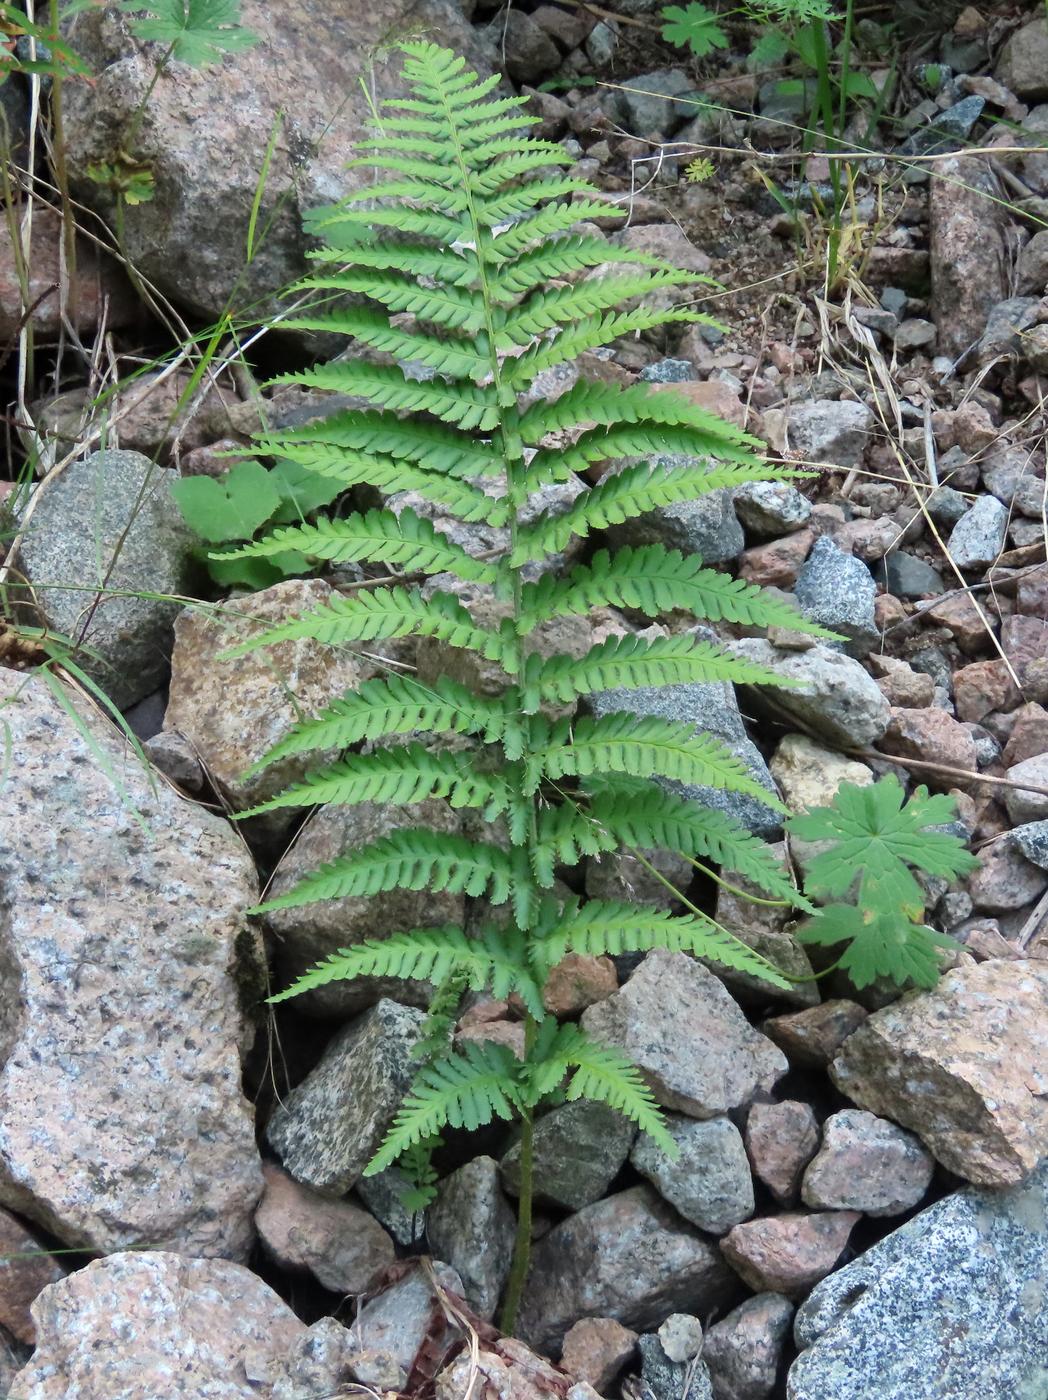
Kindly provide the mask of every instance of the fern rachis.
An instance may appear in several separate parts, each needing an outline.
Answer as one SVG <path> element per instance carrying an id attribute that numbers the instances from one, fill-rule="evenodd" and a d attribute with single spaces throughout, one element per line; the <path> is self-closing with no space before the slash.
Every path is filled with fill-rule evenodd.
<path id="1" fill-rule="evenodd" d="M 600 853 L 661 846 L 735 868 L 779 899 L 790 897 L 791 883 L 748 831 L 649 782 L 654 775 L 750 793 L 751 777 L 716 741 L 685 726 L 627 714 L 551 718 L 591 690 L 750 677 L 729 653 L 687 634 L 603 640 L 580 659 L 542 653 L 539 630 L 558 618 L 585 618 L 593 607 L 625 607 L 653 618 L 684 608 L 700 618 L 788 626 L 828 636 L 778 600 L 659 545 L 610 552 L 599 544 L 565 574 L 556 572 L 561 553 L 613 525 L 666 504 L 770 475 L 744 433 L 669 392 L 582 382 L 557 400 L 519 403 L 539 372 L 646 326 L 702 320 L 697 310 L 616 309 L 622 300 L 695 281 L 663 261 L 570 233 L 591 209 L 608 214 L 585 183 L 548 174 L 562 160 L 558 148 L 523 135 L 522 99 L 488 99 L 494 81 L 479 82 L 454 55 L 427 43 L 403 45 L 410 101 L 388 104 L 376 164 L 390 175 L 313 224 L 325 243 L 307 287 L 363 293 L 372 304 L 302 318 L 299 324 L 338 331 L 397 360 L 420 360 L 434 375 L 410 379 L 398 364 L 347 361 L 283 378 L 353 393 L 373 405 L 258 442 L 258 447 L 350 484 L 368 483 L 389 493 L 414 491 L 456 522 L 484 521 L 508 532 L 508 549 L 478 557 L 409 509 L 375 508 L 277 532 L 237 551 L 237 558 L 297 549 L 327 559 L 440 577 L 427 594 L 412 578 L 348 596 L 251 640 L 243 650 L 304 636 L 339 646 L 408 635 L 482 656 L 506 677 L 500 694 L 480 694 L 460 679 L 399 676 L 371 682 L 299 726 L 267 759 L 340 747 L 344 757 L 257 808 L 376 801 L 406 806 L 405 828 L 314 873 L 262 910 L 394 887 L 483 893 L 512 912 L 472 937 L 457 928 L 406 929 L 333 954 L 277 999 L 336 978 L 374 975 L 437 979 L 440 984 L 418 1076 L 369 1172 L 407 1155 L 415 1182 L 433 1182 L 424 1157 L 440 1130 L 520 1116 L 526 1161 L 536 1106 L 554 1094 L 602 1099 L 668 1143 L 652 1093 L 619 1052 L 544 1014 L 541 992 L 552 965 L 564 955 L 676 947 L 778 979 L 748 948 L 698 912 L 680 917 L 597 900 L 582 906 L 554 894 L 555 866 Z M 457 999 L 468 986 L 520 998 L 527 1011 L 524 1060 L 493 1044 L 450 1048 Z M 506 843 L 443 835 L 411 825 L 410 807 L 436 795 L 505 825 Z M 531 1182 L 522 1174 L 519 1231 L 502 1322 L 510 1329 L 525 1279 L 530 1243 Z M 640 459 L 587 490 L 575 475 L 591 463 L 626 456 Z M 457 594 L 479 589 L 494 601 L 498 626 L 482 625 Z M 542 495 L 550 483 L 571 481 L 578 491 L 568 503 Z M 648 466 L 659 453 L 700 459 L 695 467 Z M 566 430 L 571 448 L 551 450 L 548 434 Z M 390 324 L 390 312 L 411 312 L 412 325 Z M 578 275 L 582 278 L 550 291 L 548 281 Z M 447 736 L 436 747 L 418 734 Z"/>

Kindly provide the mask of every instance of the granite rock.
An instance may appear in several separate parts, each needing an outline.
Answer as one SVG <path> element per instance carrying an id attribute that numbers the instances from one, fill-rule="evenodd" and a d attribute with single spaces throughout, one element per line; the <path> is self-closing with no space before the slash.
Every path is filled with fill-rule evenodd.
<path id="1" fill-rule="evenodd" d="M 719 1242 L 724 1256 L 746 1283 L 757 1292 L 770 1291 L 780 1293 L 793 1300 L 803 1297 L 813 1285 L 830 1273 L 846 1248 L 852 1230 L 860 1217 L 857 1211 L 813 1213 L 790 1212 L 748 1221 L 737 1226 Z"/>
<path id="2" fill-rule="evenodd" d="M 602 1197 L 627 1160 L 636 1135 L 636 1127 L 630 1120 L 606 1105 L 593 1100 L 582 1099 L 554 1107 L 535 1121 L 533 1142 L 535 1194 L 540 1203 L 575 1211 L 593 1203 Z M 501 1161 L 502 1181 L 507 1191 L 515 1196 L 519 1193 L 520 1170 L 520 1148 L 518 1142 L 507 1151 Z"/>
<path id="3" fill-rule="evenodd" d="M 801 1194 L 806 1205 L 818 1209 L 853 1209 L 874 1216 L 891 1216 L 910 1209 L 922 1200 L 931 1182 L 935 1162 L 916 1137 L 887 1120 L 861 1110 L 845 1109 L 831 1115 L 824 1124 L 822 1146 L 805 1171 Z"/>
<path id="4" fill-rule="evenodd" d="M 711 1327 L 706 1336 L 703 1357 L 710 1371 L 715 1400 L 767 1400 L 774 1388 L 794 1313 L 793 1303 L 780 1294 L 766 1291 L 748 1299 Z"/>
<path id="5" fill-rule="evenodd" d="M 515 1217 L 500 1189 L 498 1164 L 491 1157 L 479 1156 L 456 1170 L 440 1184 L 437 1197 L 427 1212 L 429 1246 L 433 1255 L 452 1267 L 461 1278 L 466 1299 L 479 1316 L 488 1321 L 493 1317 L 509 1271 L 515 1232 Z"/>
<path id="6" fill-rule="evenodd" d="M 782 677 L 799 683 L 795 689 L 767 688 L 767 695 L 776 707 L 812 728 L 827 743 L 851 747 L 868 745 L 879 739 L 887 729 L 890 717 L 889 705 L 875 682 L 857 661 L 819 643 L 803 651 L 785 651 L 762 639 L 745 639 L 731 644 L 732 651 L 743 659 L 778 671 Z M 753 687 L 754 694 L 761 696 L 763 688 Z"/>
<path id="7" fill-rule="evenodd" d="M 808 618 L 844 637 L 846 650 L 853 656 L 863 656 L 876 644 L 879 634 L 874 617 L 875 581 L 867 565 L 852 555 L 844 553 L 828 535 L 818 538 L 798 575 L 794 591 L 798 606 Z"/>
<path id="8" fill-rule="evenodd" d="M 652 1139 L 644 1134 L 639 1136 L 630 1157 L 633 1165 L 685 1219 L 710 1234 L 720 1235 L 752 1215 L 754 1207 L 753 1183 L 741 1134 L 728 1117 L 700 1121 L 679 1115 L 666 1115 L 666 1128 L 678 1149 L 678 1157 L 672 1158 Z"/>

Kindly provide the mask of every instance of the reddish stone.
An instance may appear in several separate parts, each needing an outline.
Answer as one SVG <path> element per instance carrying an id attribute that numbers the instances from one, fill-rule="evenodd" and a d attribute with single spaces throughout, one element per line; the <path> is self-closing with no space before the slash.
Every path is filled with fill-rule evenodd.
<path id="1" fill-rule="evenodd" d="M 978 722 L 993 711 L 1011 711 L 1021 702 L 1022 696 L 1005 662 L 999 659 L 973 663 L 958 670 L 954 675 L 954 698 L 958 717 L 963 721 Z"/>
<path id="2" fill-rule="evenodd" d="M 735 1227 L 719 1243 L 725 1259 L 755 1292 L 774 1291 L 796 1300 L 803 1297 L 817 1282 L 830 1273 L 846 1248 L 850 1234 L 861 1215 L 855 1211 L 808 1213 L 792 1212 L 745 1222 Z"/>
<path id="3" fill-rule="evenodd" d="M 946 599 L 928 611 L 928 617 L 949 630 L 962 650 L 971 655 L 982 651 L 990 642 L 989 628 L 994 618 L 994 613 L 985 605 L 977 605 L 968 593 L 962 593 Z"/>
<path id="4" fill-rule="evenodd" d="M 845 1041 L 866 1019 L 868 1012 L 855 1002 L 843 999 L 830 999 L 812 1008 L 770 1018 L 760 1027 L 768 1037 L 782 1049 L 794 1066 L 820 1068 L 827 1067 Z"/>
<path id="5" fill-rule="evenodd" d="M 975 741 L 967 728 L 942 710 L 937 708 L 915 709 L 896 708 L 892 710 L 889 728 L 879 744 L 885 752 L 941 765 L 947 768 L 974 772 L 977 768 Z M 944 777 L 939 780 L 933 772 L 926 780 L 930 786 L 950 786 Z"/>
<path id="6" fill-rule="evenodd" d="M 634 1352 L 639 1335 L 612 1318 L 584 1318 L 570 1328 L 564 1339 L 560 1365 L 571 1377 L 589 1383 L 600 1393 L 613 1381 Z"/>
<path id="7" fill-rule="evenodd" d="M 747 1120 L 745 1138 L 746 1149 L 755 1174 L 765 1184 L 780 1203 L 788 1203 L 795 1199 L 803 1172 L 819 1146 L 819 1129 L 814 1113 L 808 1104 L 797 1101 L 785 1101 L 777 1104 L 754 1103 Z"/>
<path id="8" fill-rule="evenodd" d="M 907 662 L 890 656 L 874 654 L 869 659 L 870 667 L 877 679 L 877 684 L 891 705 L 910 708 L 923 708 L 933 705 L 935 690 L 934 679 L 928 674 L 913 669 Z"/>
<path id="9" fill-rule="evenodd" d="M 890 594 L 881 594 L 876 597 L 874 603 L 874 620 L 877 627 L 882 633 L 897 624 L 905 622 L 909 616 L 909 611 L 903 601 Z"/>
<path id="10" fill-rule="evenodd" d="M 1011 733 L 1003 753 L 1003 762 L 1008 767 L 1048 752 L 1048 712 L 1042 705 L 1031 703 L 1021 707 L 1016 714 Z"/>
<path id="11" fill-rule="evenodd" d="M 1003 620 L 1001 632 L 1002 649 L 1013 667 L 1028 700 L 1048 699 L 1048 618 L 1016 614 Z"/>
<path id="12" fill-rule="evenodd" d="M 1048 564 L 1019 579 L 1016 596 L 1016 609 L 1018 613 L 1042 619 L 1048 616 Z"/>
<path id="13" fill-rule="evenodd" d="M 618 979 L 614 963 L 610 958 L 569 954 L 551 970 L 543 991 L 543 1003 L 547 1011 L 558 1017 L 569 1017 L 579 1013 L 618 990 Z"/>
<path id="14" fill-rule="evenodd" d="M 32 1346 L 36 1341 L 36 1327 L 30 1312 L 30 1306 L 45 1287 L 65 1277 L 65 1271 L 54 1257 L 48 1254 L 37 1238 L 14 1216 L 0 1208 L 0 1324 L 22 1342 Z"/>
<path id="15" fill-rule="evenodd" d="M 686 399 L 689 403 L 726 420 L 741 428 L 747 427 L 747 412 L 738 395 L 728 384 L 720 380 L 690 381 L 665 384 L 655 384 L 650 387 L 656 392 L 664 391 L 674 393 Z"/>
<path id="16" fill-rule="evenodd" d="M 796 582 L 798 574 L 814 542 L 813 532 L 809 529 L 804 529 L 769 543 L 751 548 L 743 552 L 739 561 L 739 576 L 748 582 L 764 586 L 791 588 Z"/>

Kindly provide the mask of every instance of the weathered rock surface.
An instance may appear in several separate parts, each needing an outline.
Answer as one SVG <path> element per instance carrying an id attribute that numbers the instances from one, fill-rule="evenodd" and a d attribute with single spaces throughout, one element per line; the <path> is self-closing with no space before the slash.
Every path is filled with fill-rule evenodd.
<path id="1" fill-rule="evenodd" d="M 957 155 L 938 162 L 932 176 L 930 194 L 931 276 L 940 352 L 955 358 L 972 346 L 983 333 L 989 313 L 1007 294 L 1007 259 L 1001 212 L 993 201 L 1001 196 L 994 177 L 978 160 Z"/>
<path id="2" fill-rule="evenodd" d="M 276 937 L 277 986 L 284 987 L 341 948 L 413 928 L 464 923 L 464 900 L 462 895 L 397 888 L 377 895 L 339 898 L 271 912 L 265 920 Z M 307 875 L 357 849 L 408 826 L 421 826 L 437 832 L 456 834 L 461 831 L 461 817 L 444 801 L 430 800 L 406 809 L 372 802 L 345 807 L 332 804 L 320 809 L 302 829 L 277 866 L 266 897 L 277 900 Z M 362 977 L 347 981 L 334 981 L 297 997 L 296 1009 L 308 1015 L 344 1018 L 351 1016 L 385 996 L 426 1006 L 433 989 L 427 983 L 394 978 Z"/>
<path id="3" fill-rule="evenodd" d="M 183 595 L 189 590 L 195 572 L 190 553 L 196 540 L 185 524 L 168 486 L 176 474 L 136 452 L 102 451 L 75 462 L 42 487 L 16 558 L 17 571 L 32 588 L 32 598 L 16 596 L 19 607 L 38 625 L 42 624 L 89 648 L 78 655 L 78 664 L 102 687 L 118 707 L 125 708 L 152 692 L 166 675 L 172 648 L 173 625 L 181 605 L 131 593 Z"/>
<path id="4" fill-rule="evenodd" d="M 842 1044 L 866 1019 L 867 1011 L 856 1003 L 845 999 L 830 999 L 815 1007 L 771 1018 L 763 1023 L 762 1031 L 783 1050 L 795 1066 L 825 1068 L 834 1057 Z"/>
<path id="5" fill-rule="evenodd" d="M 339 1197 L 352 1189 L 381 1142 L 416 1069 L 410 1054 L 419 1037 L 423 1012 L 384 998 L 338 1032 L 328 1045 L 319 1063 L 274 1111 L 265 1134 L 291 1176 L 325 1194 Z"/>
<path id="6" fill-rule="evenodd" d="M 874 618 L 875 581 L 868 567 L 862 560 L 844 552 L 828 535 L 817 540 L 807 560 L 799 572 L 794 591 L 800 610 L 815 622 L 845 638 L 845 649 L 854 656 L 864 656 L 877 641 L 878 631 Z"/>
<path id="7" fill-rule="evenodd" d="M 802 1193 L 805 1204 L 817 1209 L 854 1209 L 876 1217 L 899 1214 L 919 1203 L 930 1185 L 935 1163 L 916 1137 L 894 1124 L 864 1111 L 847 1109 L 831 1115 L 824 1124 L 822 1146 L 805 1171 Z"/>
<path id="8" fill-rule="evenodd" d="M 545 1358 L 537 1355 L 516 1338 L 501 1338 L 485 1344 L 474 1359 L 468 1347 L 436 1378 L 435 1400 L 461 1400 L 465 1396 L 490 1397 L 505 1397 L 509 1400 L 562 1400 L 565 1394 L 565 1377 Z"/>
<path id="9" fill-rule="evenodd" d="M 845 782 L 858 786 L 867 786 L 874 781 L 872 772 L 867 765 L 844 757 L 800 734 L 786 734 L 779 743 L 769 765 L 775 779 L 791 812 L 803 812 L 832 803 L 841 784 Z"/>
<path id="10" fill-rule="evenodd" d="M 515 1231 L 515 1218 L 500 1188 L 498 1164 L 491 1157 L 479 1156 L 455 1171 L 441 1183 L 436 1201 L 429 1208 L 427 1216 L 429 1245 L 433 1255 L 455 1269 L 461 1278 L 467 1301 L 482 1318 L 493 1318 L 509 1271 Z"/>
<path id="11" fill-rule="evenodd" d="M 634 1353 L 637 1341 L 637 1333 L 610 1318 L 585 1318 L 574 1324 L 565 1335 L 561 1356 L 560 1366 L 571 1376 L 588 1383 L 600 1393 L 612 1382 Z"/>
<path id="12" fill-rule="evenodd" d="M 694 1225 L 711 1234 L 722 1234 L 752 1214 L 754 1207 L 753 1183 L 741 1134 L 729 1118 L 724 1117 L 700 1121 L 677 1115 L 667 1115 L 665 1126 L 678 1148 L 678 1157 L 672 1158 L 649 1137 L 642 1133 L 631 1152 L 631 1161 L 640 1173 L 649 1179 L 663 1197 Z"/>
<path id="13" fill-rule="evenodd" d="M 1020 959 L 1014 962 L 994 961 L 956 969 L 945 976 L 934 991 L 912 994 L 871 1016 L 844 1044 L 830 1071 L 839 1089 L 864 1108 L 892 1119 L 916 1133 L 942 1165 L 977 1184 L 1002 1187 L 1019 1182 L 1048 1152 L 1048 963 Z"/>
<path id="14" fill-rule="evenodd" d="M 354 1295 L 368 1292 L 396 1257 L 391 1237 L 373 1217 L 352 1202 L 327 1198 L 300 1183 L 270 1163 L 264 1169 L 266 1187 L 255 1218 L 258 1233 L 267 1250 L 287 1269 L 309 1271 L 323 1286 L 339 1294 Z"/>
<path id="15" fill-rule="evenodd" d="M 699 1314 L 721 1299 L 731 1276 L 713 1245 L 689 1225 L 648 1186 L 638 1186 L 608 1197 L 568 1218 L 536 1243 L 518 1330 L 529 1343 L 547 1352 L 560 1345 L 568 1328 L 584 1317 L 609 1317 L 636 1330 L 659 1325 L 670 1312 L 685 1311 Z"/>
<path id="16" fill-rule="evenodd" d="M 317 580 L 290 580 L 248 596 L 226 600 L 220 615 L 205 607 L 185 609 L 176 620 L 170 694 L 163 727 L 178 730 L 191 744 L 235 810 L 257 805 L 338 754 L 334 751 L 289 756 L 249 776 L 245 772 L 290 732 L 303 715 L 311 716 L 377 672 L 374 664 L 344 649 L 335 650 L 308 640 L 283 642 L 232 660 L 220 658 L 221 652 L 327 602 L 335 595 L 329 585 Z M 290 807 L 265 815 L 266 830 L 286 829 L 294 814 Z"/>
<path id="17" fill-rule="evenodd" d="M 873 422 L 872 411 L 865 405 L 854 401 L 826 399 L 804 402 L 791 406 L 783 424 L 788 449 L 806 462 L 833 464 L 848 470 L 861 462 Z"/>
<path id="18" fill-rule="evenodd" d="M 107 776 L 83 734 L 42 681 L 0 668 L 0 688 L 9 758 L 0 794 L 0 829 L 18 837 L 0 844 L 0 1200 L 72 1245 L 104 1252 L 138 1246 L 242 1257 L 250 1247 L 253 1208 L 263 1186 L 250 1109 L 241 1092 L 240 1052 L 248 1032 L 238 993 L 239 962 L 255 949 L 241 912 L 257 898 L 252 862 L 226 823 L 151 780 L 116 731 L 85 704 L 82 720 L 114 776 Z"/>
<path id="19" fill-rule="evenodd" d="M 262 42 L 203 70 L 172 62 L 150 95 L 135 151 L 155 173 L 156 198 L 126 210 L 127 255 L 143 277 L 208 321 L 220 315 L 235 284 L 245 305 L 294 282 L 306 268 L 302 212 L 332 202 L 364 177 L 344 169 L 372 118 L 356 77 L 367 69 L 372 97 L 403 95 L 399 59 L 380 49 L 391 34 L 415 27 L 439 36 L 440 42 L 483 62 L 486 46 L 455 0 L 379 0 L 365 8 L 337 9 L 316 0 L 296 0 L 282 7 L 279 25 L 264 0 L 247 0 L 240 9 L 243 22 Z M 153 75 L 153 54 L 131 38 L 126 21 L 115 8 L 78 15 L 71 40 L 96 80 L 71 93 L 67 111 L 70 172 L 83 194 L 112 216 L 102 191 L 87 175 L 89 165 L 111 161 Z M 269 135 L 279 112 L 285 111 L 283 139 L 278 142 L 267 175 L 261 221 L 274 217 L 247 270 L 244 266 L 245 236 Z M 329 98 L 335 91 L 343 96 L 333 116 Z"/>
<path id="20" fill-rule="evenodd" d="M 779 1293 L 766 1292 L 748 1299 L 708 1330 L 702 1355 L 710 1371 L 715 1400 L 766 1400 L 773 1390 L 794 1311 L 791 1302 Z"/>
<path id="21" fill-rule="evenodd" d="M 857 661 L 820 643 L 799 653 L 785 651 L 762 639 L 751 638 L 732 643 L 731 649 L 747 661 L 777 670 L 784 678 L 799 683 L 795 689 L 766 688 L 767 698 L 774 706 L 813 728 L 827 743 L 853 747 L 873 743 L 883 735 L 888 726 L 890 716 L 889 705 L 875 682 Z M 763 688 L 755 687 L 754 692 L 761 696 Z"/>
<path id="22" fill-rule="evenodd" d="M 59 1258 L 47 1253 L 43 1244 L 20 1220 L 6 1211 L 0 1210 L 0 1326 L 20 1342 L 31 1345 L 35 1342 L 35 1325 L 30 1314 L 30 1306 L 44 1288 L 66 1276 Z"/>
<path id="23" fill-rule="evenodd" d="M 96 1261 L 46 1289 L 33 1307 L 39 1341 L 33 1358 L 14 1381 L 9 1400 L 156 1400 L 163 1396 L 191 1396 L 209 1400 L 271 1400 L 286 1356 L 306 1328 L 279 1296 L 245 1267 L 223 1260 L 191 1259 L 165 1252 L 116 1253 Z"/>
<path id="24" fill-rule="evenodd" d="M 818 1122 L 810 1105 L 796 1100 L 786 1100 L 779 1103 L 756 1103 L 751 1107 L 746 1123 L 745 1146 L 755 1174 L 768 1188 L 779 1203 L 792 1203 L 796 1197 L 802 1174 L 818 1148 L 819 1140 Z"/>
<path id="25" fill-rule="evenodd" d="M 363 1350 L 388 1354 L 408 1374 L 424 1341 L 430 1338 L 437 1351 L 461 1335 L 460 1329 L 448 1319 L 439 1301 L 437 1289 L 463 1298 L 463 1283 L 453 1268 L 441 1262 L 434 1262 L 431 1271 L 418 1260 L 399 1280 L 361 1308 L 354 1322 L 354 1334 Z"/>
<path id="26" fill-rule="evenodd" d="M 1044 1393 L 1046 1377 L 1044 1278 L 1048 1275 L 1048 1236 L 1044 1225 L 1048 1204 L 1048 1164 L 1024 1184 L 1004 1191 L 965 1189 L 931 1206 L 817 1286 L 798 1312 L 794 1333 L 802 1352 L 788 1373 L 788 1400 L 885 1400 L 954 1400 L 975 1393 L 983 1400 L 1007 1400 Z"/>
<path id="27" fill-rule="evenodd" d="M 537 1120 L 534 1127 L 533 1148 L 535 1194 L 538 1201 L 561 1208 L 576 1211 L 600 1199 L 625 1163 L 637 1134 L 636 1126 L 627 1118 L 604 1104 L 591 1100 L 581 1099 L 557 1106 Z M 501 1160 L 502 1179 L 506 1189 L 515 1196 L 519 1193 L 520 1173 L 520 1143 L 509 1149 Z"/>
<path id="28" fill-rule="evenodd" d="M 786 1058 L 765 1037 L 754 1031 L 720 980 L 685 954 L 656 950 L 648 954 L 633 975 L 615 995 L 583 1012 L 582 1027 L 597 1040 L 616 1046 L 632 1058 L 661 1106 L 699 1118 L 711 1118 L 748 1103 L 759 1088 L 770 1089 L 787 1070 Z"/>
<path id="29" fill-rule="evenodd" d="M 745 1222 L 736 1227 L 719 1242 L 724 1256 L 746 1283 L 757 1292 L 766 1291 L 779 1292 L 792 1299 L 803 1297 L 813 1285 L 831 1271 L 846 1247 L 852 1229 L 860 1217 L 857 1211 L 814 1213 L 790 1212 Z"/>

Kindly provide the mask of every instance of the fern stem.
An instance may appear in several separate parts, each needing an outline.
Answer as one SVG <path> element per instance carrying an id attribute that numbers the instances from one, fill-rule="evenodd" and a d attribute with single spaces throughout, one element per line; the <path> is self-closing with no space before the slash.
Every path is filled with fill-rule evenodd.
<path id="1" fill-rule="evenodd" d="M 500 1317 L 500 1327 L 503 1332 L 512 1336 L 523 1294 L 530 1262 L 532 1230 L 534 1175 L 534 1131 L 533 1110 L 530 1106 L 522 1116 L 522 1129 L 520 1143 L 520 1181 L 516 1233 L 512 1261 Z M 537 1024 L 529 1015 L 525 1029 L 525 1057 L 530 1052 Z"/>

